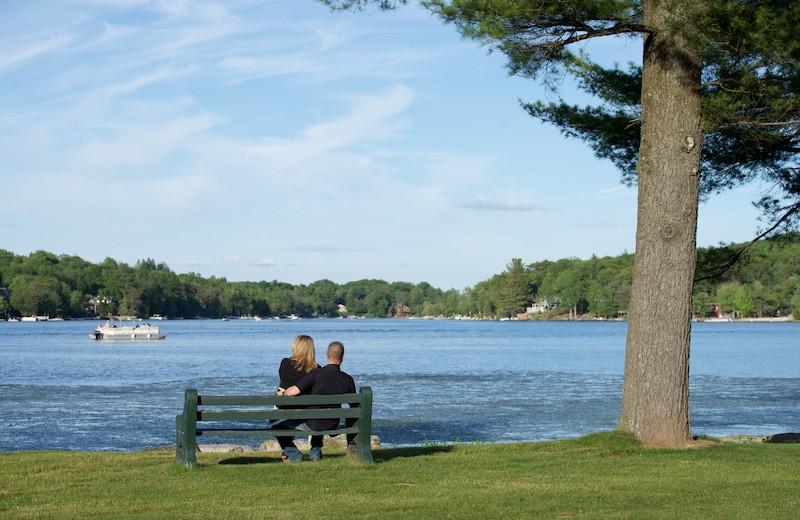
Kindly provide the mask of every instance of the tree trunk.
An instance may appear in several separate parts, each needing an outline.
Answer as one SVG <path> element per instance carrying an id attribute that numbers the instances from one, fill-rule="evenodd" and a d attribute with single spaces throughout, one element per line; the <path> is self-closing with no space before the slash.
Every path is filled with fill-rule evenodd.
<path id="1" fill-rule="evenodd" d="M 643 63 L 641 144 L 638 162 L 638 212 L 634 272 L 627 339 L 622 409 L 618 429 L 631 432 L 645 444 L 673 447 L 684 446 L 691 438 L 689 411 L 689 356 L 693 281 L 696 264 L 696 236 L 700 156 L 702 145 L 700 99 L 701 62 L 699 53 L 682 33 L 691 17 L 687 14 L 697 1 L 643 0 L 644 22 L 651 31 L 645 38 Z"/>

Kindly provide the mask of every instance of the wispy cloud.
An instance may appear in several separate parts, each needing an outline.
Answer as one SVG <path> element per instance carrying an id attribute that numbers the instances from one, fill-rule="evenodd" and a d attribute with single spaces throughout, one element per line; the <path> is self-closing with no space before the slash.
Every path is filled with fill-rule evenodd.
<path id="1" fill-rule="evenodd" d="M 636 190 L 624 185 L 620 185 L 612 187 L 601 189 L 596 192 L 598 197 L 616 197 L 635 196 Z"/>
<path id="2" fill-rule="evenodd" d="M 541 208 L 533 204 L 523 204 L 504 202 L 493 201 L 484 199 L 474 199 L 470 201 L 457 206 L 459 207 L 479 211 L 513 212 L 531 212 L 540 211 Z"/>
<path id="3" fill-rule="evenodd" d="M 226 257 L 226 262 L 231 265 L 239 265 L 261 267 L 272 267 L 278 264 L 277 262 L 270 258 L 249 258 L 237 255 Z"/>
<path id="4" fill-rule="evenodd" d="M 30 41 L 13 46 L 9 45 L 3 45 L 4 52 L 0 53 L 0 73 L 4 72 L 5 70 L 22 64 L 39 56 L 56 50 L 64 47 L 73 41 L 73 35 L 63 34 L 43 38 L 37 41 Z"/>
<path id="5" fill-rule="evenodd" d="M 120 97 L 164 81 L 174 81 L 183 76 L 187 76 L 194 70 L 191 68 L 183 68 L 179 69 L 167 68 L 163 68 L 157 70 L 149 71 L 126 78 L 119 82 L 109 84 L 103 89 L 98 91 L 98 94 L 103 97 Z"/>
<path id="6" fill-rule="evenodd" d="M 334 148 L 358 142 L 380 140 L 392 136 L 397 128 L 402 125 L 402 121 L 394 118 L 408 108 L 414 100 L 414 91 L 399 84 L 391 88 L 376 95 L 361 96 L 354 99 L 354 108 L 348 115 L 334 122 L 324 123 L 308 128 L 304 133 L 308 141 L 330 148 Z"/>
<path id="7" fill-rule="evenodd" d="M 192 260 L 188 261 L 184 261 L 183 265 L 189 267 L 207 267 L 215 265 L 214 262 L 207 260 Z"/>

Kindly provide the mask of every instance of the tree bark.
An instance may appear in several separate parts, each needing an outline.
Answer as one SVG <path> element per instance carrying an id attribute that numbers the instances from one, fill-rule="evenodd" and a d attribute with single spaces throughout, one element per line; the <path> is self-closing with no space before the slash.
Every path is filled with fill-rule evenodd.
<path id="1" fill-rule="evenodd" d="M 641 142 L 638 163 L 638 211 L 635 260 L 627 339 L 622 408 L 618 428 L 631 432 L 644 443 L 670 447 L 684 446 L 691 438 L 689 407 L 689 361 L 693 280 L 696 266 L 696 235 L 698 204 L 700 155 L 702 147 L 702 117 L 700 107 L 701 60 L 699 51 L 688 41 L 684 30 L 691 19 L 689 12 L 700 0 L 643 0 L 644 23 L 650 32 L 645 36 L 643 61 Z"/>

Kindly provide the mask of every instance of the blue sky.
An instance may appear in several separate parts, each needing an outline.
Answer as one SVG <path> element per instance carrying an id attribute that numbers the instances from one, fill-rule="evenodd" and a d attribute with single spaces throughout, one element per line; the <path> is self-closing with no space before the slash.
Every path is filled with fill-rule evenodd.
<path id="1" fill-rule="evenodd" d="M 339 283 L 368 278 L 431 284 L 442 289 L 470 287 L 504 270 L 513 257 L 528 262 L 569 257 L 613 256 L 634 250 L 636 192 L 622 185 L 612 164 L 595 159 L 588 147 L 527 116 L 518 103 L 553 96 L 533 81 L 507 76 L 502 55 L 490 53 L 413 5 L 392 13 L 333 13 L 313 0 L 4 0 L 0 6 L 0 193 L 0 247 L 21 255 L 40 250 L 101 262 L 106 257 L 131 264 L 149 257 L 175 270 L 239 281 L 275 280 L 304 285 L 323 278 Z M 749 240 L 757 231 L 757 213 L 749 203 L 760 186 L 721 195 L 700 206 L 699 246 Z M 607 61 L 639 60 L 638 42 L 612 41 L 591 50 Z"/>

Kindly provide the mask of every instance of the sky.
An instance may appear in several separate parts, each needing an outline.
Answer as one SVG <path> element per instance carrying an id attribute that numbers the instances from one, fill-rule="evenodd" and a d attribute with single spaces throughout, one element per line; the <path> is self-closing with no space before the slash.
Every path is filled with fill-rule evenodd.
<path id="1" fill-rule="evenodd" d="M 635 250 L 636 189 L 623 186 L 613 164 L 596 159 L 588 146 L 526 115 L 519 102 L 558 99 L 536 81 L 508 76 L 503 56 L 473 42 L 413 4 L 394 12 L 335 13 L 311 0 L 2 0 L 0 12 L 0 248 L 23 255 L 42 250 L 98 263 L 108 257 L 132 265 L 146 258 L 167 264 L 172 271 L 239 281 L 273 280 L 304 285 L 324 278 L 341 284 L 366 278 L 429 284 L 442 289 L 466 289 L 503 271 L 514 257 L 528 263 L 544 260 L 614 256 Z M 698 246 L 749 241 L 758 231 L 758 212 L 749 204 L 764 188 L 752 186 L 714 197 L 699 207 Z M 600 62 L 640 61 L 640 42 L 614 40 L 589 49 Z M 560 92 L 570 103 L 582 100 L 566 82 Z"/>

